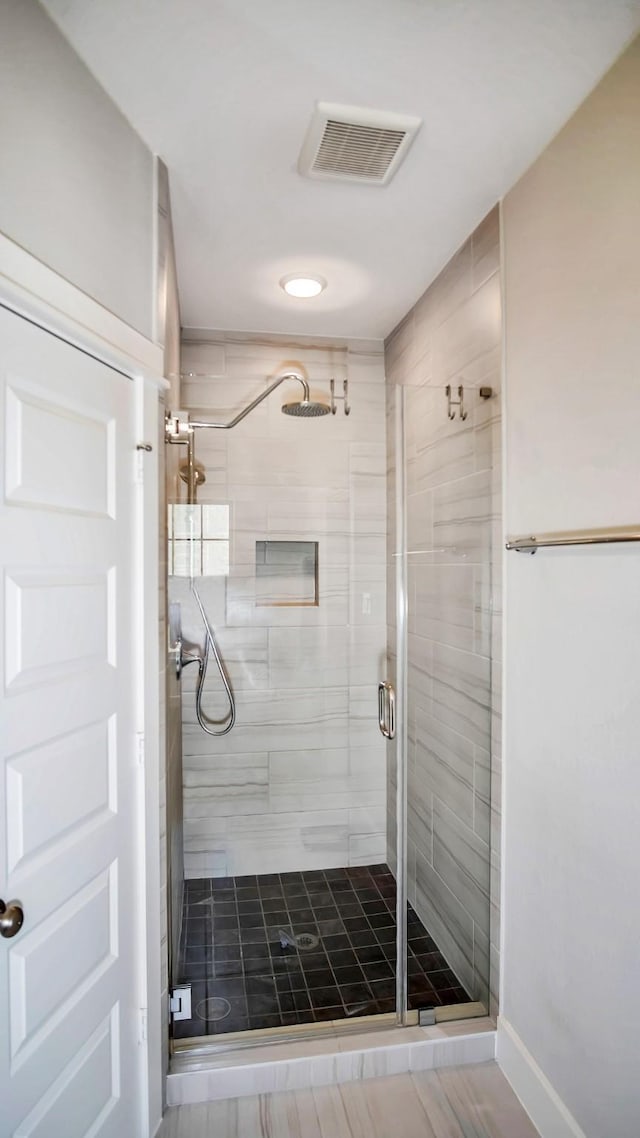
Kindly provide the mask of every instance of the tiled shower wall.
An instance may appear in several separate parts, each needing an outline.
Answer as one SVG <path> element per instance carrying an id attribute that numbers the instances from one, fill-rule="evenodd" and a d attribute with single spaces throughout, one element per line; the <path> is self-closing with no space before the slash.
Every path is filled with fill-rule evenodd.
<path id="1" fill-rule="evenodd" d="M 408 897 L 464 985 L 476 999 L 486 1000 L 490 983 L 492 1009 L 497 997 L 500 741 L 500 426 L 501 340 L 498 207 L 489 214 L 386 342 L 390 453 L 389 478 L 390 544 L 388 566 L 392 572 L 394 545 L 393 419 L 398 385 L 406 386 L 406 431 L 409 698 L 408 727 Z M 467 419 L 448 419 L 445 385 L 463 385 Z M 389 616 L 391 646 L 394 638 L 394 597 L 390 591 Z M 389 803 L 393 802 L 393 763 L 389 764 Z M 492 397 L 483 400 L 479 387 L 492 387 Z M 394 818 L 389 814 L 390 844 L 394 839 Z"/>
<path id="2" fill-rule="evenodd" d="M 383 669 L 386 646 L 385 565 L 386 550 L 385 441 L 385 392 L 382 344 L 370 342 L 337 348 L 201 333 L 183 342 L 183 371 L 182 408 L 204 418 L 226 422 L 263 389 L 285 363 L 303 365 L 314 391 L 328 396 L 330 378 L 349 381 L 351 412 L 347 417 L 340 401 L 336 415 L 306 420 L 282 415 L 281 404 L 300 395 L 299 385 L 284 384 L 232 431 L 199 431 L 196 435 L 196 456 L 206 467 L 206 482 L 198 491 L 198 502 L 230 505 L 230 565 L 228 577 L 201 578 L 201 593 L 216 632 L 237 701 L 237 723 L 229 734 L 216 740 L 204 734 L 196 722 L 194 708 L 195 666 L 185 670 L 183 685 L 184 852 L 186 877 L 237 875 L 335 867 L 382 862 L 386 853 L 386 783 L 384 745 L 378 731 L 376 686 Z M 319 542 L 319 606 L 264 606 L 256 602 L 256 543 L 267 540 Z M 201 639 L 201 629 L 186 580 L 171 578 L 171 595 L 181 601 L 187 638 Z M 225 713 L 219 676 L 211 664 L 203 703 L 208 716 Z"/>

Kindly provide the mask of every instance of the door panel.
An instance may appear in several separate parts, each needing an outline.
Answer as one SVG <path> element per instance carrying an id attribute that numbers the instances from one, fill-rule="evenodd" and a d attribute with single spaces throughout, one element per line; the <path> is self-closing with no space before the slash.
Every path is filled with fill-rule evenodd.
<path id="1" fill-rule="evenodd" d="M 490 778 L 492 682 L 491 633 L 493 536 L 496 505 L 494 467 L 500 460 L 493 452 L 485 403 L 473 388 L 467 394 L 468 418 L 449 420 L 442 390 L 406 385 L 396 390 L 404 458 L 397 511 L 403 523 L 404 652 L 407 678 L 404 718 L 406 757 L 406 825 L 408 924 L 408 992 L 410 1009 L 434 1007 L 440 1016 L 451 1006 L 465 1005 L 465 1015 L 488 1013 L 490 905 Z"/>
<path id="2" fill-rule="evenodd" d="M 0 497 L 3 565 L 0 693 L 2 698 L 2 769 L 0 783 L 0 894 L 5 902 L 17 899 L 25 910 L 24 926 L 14 938 L 0 941 L 0 1005 L 9 1012 L 0 1019 L 0 1090 L 4 1133 L 19 1138 L 107 1138 L 140 1134 L 136 964 L 136 839 L 138 784 L 136 752 L 133 624 L 134 386 L 125 377 L 9 311 L 0 308 L 0 370 L 3 416 L 1 434 L 5 458 Z"/>

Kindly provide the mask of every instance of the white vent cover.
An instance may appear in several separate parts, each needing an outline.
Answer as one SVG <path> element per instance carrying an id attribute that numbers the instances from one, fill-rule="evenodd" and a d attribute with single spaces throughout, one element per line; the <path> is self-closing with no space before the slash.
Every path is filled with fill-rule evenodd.
<path id="1" fill-rule="evenodd" d="M 299 157 L 298 170 L 303 175 L 316 178 L 384 185 L 390 181 L 404 158 L 421 124 L 419 118 L 363 108 L 321 102 L 317 105 Z"/>

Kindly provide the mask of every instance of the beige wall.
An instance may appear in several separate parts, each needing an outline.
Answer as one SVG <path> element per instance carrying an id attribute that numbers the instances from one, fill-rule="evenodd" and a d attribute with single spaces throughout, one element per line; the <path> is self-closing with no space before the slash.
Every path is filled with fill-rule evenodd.
<path id="1" fill-rule="evenodd" d="M 507 555 L 506 602 L 505 870 L 502 1014 L 543 1072 L 587 1138 L 637 1138 L 640 1115 L 638 1060 L 640 907 L 638 899 L 640 768 L 640 545 Z M 506 526 L 511 534 L 632 525 L 640 521 L 640 39 L 633 44 L 504 201 L 504 276 L 506 331 Z M 501 1054 L 519 1070 L 523 1053 L 507 1043 Z"/>
<path id="2" fill-rule="evenodd" d="M 154 277 L 152 252 L 155 219 L 153 214 L 154 162 L 151 153 L 35 0 L 2 0 L 0 20 L 0 231 L 147 337 L 153 336 Z"/>
<path id="3" fill-rule="evenodd" d="M 410 900 L 471 997 L 487 1003 L 491 960 L 492 1011 L 497 1004 L 500 740 L 500 553 L 496 521 L 500 516 L 500 380 L 501 348 L 499 216 L 497 206 L 473 233 L 385 344 L 390 418 L 387 431 L 390 474 L 395 466 L 393 414 L 400 384 L 405 394 L 405 417 L 408 613 L 408 888 Z M 448 419 L 445 385 L 463 386 L 467 417 Z M 392 580 L 394 568 L 394 480 L 390 477 L 388 510 L 391 516 L 388 571 Z M 390 755 L 388 807 L 395 810 L 394 761 Z M 478 394 L 480 386 L 491 386 L 494 395 L 486 401 Z M 389 622 L 393 630 L 395 599 L 390 591 Z M 395 842 L 394 817 L 390 812 L 388 832 Z"/>

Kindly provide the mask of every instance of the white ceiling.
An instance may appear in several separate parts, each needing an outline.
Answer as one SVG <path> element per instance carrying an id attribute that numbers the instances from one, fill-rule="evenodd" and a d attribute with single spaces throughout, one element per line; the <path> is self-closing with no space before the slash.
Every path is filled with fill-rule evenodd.
<path id="1" fill-rule="evenodd" d="M 149 146 L 163 157 L 170 170 L 183 324 L 191 327 L 374 338 L 387 335 L 485 213 L 513 183 L 575 109 L 640 26 L 640 0 L 321 0 L 316 5 L 306 0 L 42 0 L 47 9 Z M 305 180 L 296 171 L 297 158 L 316 99 L 419 115 L 424 124 L 395 180 L 383 188 Z M 317 272 L 329 282 L 325 293 L 310 302 L 288 298 L 278 286 L 280 276 L 298 270 Z"/>

